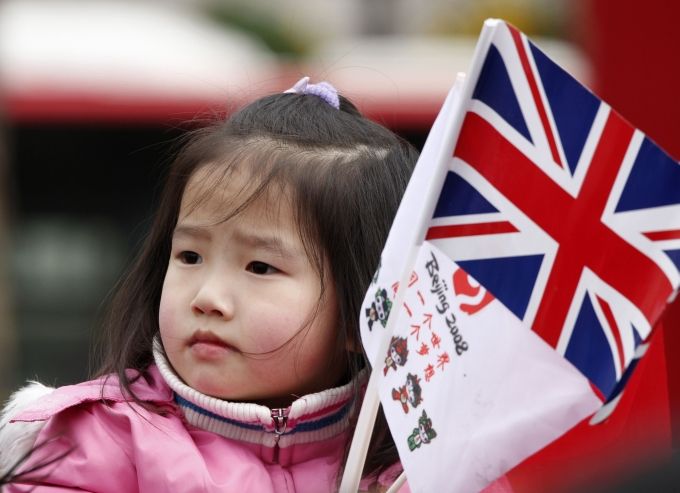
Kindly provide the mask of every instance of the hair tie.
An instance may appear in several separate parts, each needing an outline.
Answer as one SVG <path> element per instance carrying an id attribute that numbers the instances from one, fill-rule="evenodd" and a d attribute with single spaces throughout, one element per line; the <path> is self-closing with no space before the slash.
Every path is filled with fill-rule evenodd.
<path id="1" fill-rule="evenodd" d="M 338 93 L 335 87 L 329 83 L 325 81 L 315 84 L 309 84 L 310 77 L 306 76 L 298 81 L 293 87 L 283 92 L 286 93 L 292 93 L 313 95 L 319 97 L 336 109 L 340 109 L 340 103 Z"/>

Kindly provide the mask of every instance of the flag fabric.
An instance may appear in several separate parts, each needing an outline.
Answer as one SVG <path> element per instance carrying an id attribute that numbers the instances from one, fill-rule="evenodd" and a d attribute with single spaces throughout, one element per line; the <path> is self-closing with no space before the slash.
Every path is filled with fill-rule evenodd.
<path id="1" fill-rule="evenodd" d="M 680 277 L 680 165 L 552 61 L 519 31 L 502 21 L 486 21 L 470 70 L 458 98 L 439 114 L 439 134 L 430 136 L 396 217 L 378 271 L 368 291 L 362 312 L 362 341 L 380 377 L 379 395 L 413 491 L 477 491 L 593 413 L 603 401 L 615 404 L 636 361 L 643 355 L 653 326 L 676 291 Z M 611 409 L 611 404 L 598 414 L 601 420 Z M 413 182 L 427 185 L 418 194 Z"/>
<path id="2" fill-rule="evenodd" d="M 448 173 L 426 238 L 443 250 L 547 342 L 587 376 L 601 396 L 608 399 L 618 395 L 628 375 L 626 370 L 645 349 L 640 347 L 678 286 L 680 258 L 680 165 L 553 62 L 520 32 L 508 25 L 499 26 L 486 55 L 458 139 L 452 167 Z"/>

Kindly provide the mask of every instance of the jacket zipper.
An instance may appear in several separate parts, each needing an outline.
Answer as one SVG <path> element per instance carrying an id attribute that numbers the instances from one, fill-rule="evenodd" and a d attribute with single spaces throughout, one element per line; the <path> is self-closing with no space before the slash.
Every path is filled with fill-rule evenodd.
<path id="1" fill-rule="evenodd" d="M 275 440 L 274 451 L 274 462 L 278 464 L 279 454 L 279 446 L 278 444 L 281 436 L 285 433 L 287 425 L 287 409 L 281 408 L 276 408 L 271 410 L 271 415 L 274 425 Z"/>

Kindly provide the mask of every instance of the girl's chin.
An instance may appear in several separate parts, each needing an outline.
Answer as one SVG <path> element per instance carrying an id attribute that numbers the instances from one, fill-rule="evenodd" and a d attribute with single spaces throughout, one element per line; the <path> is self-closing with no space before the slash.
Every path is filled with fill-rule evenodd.
<path id="1" fill-rule="evenodd" d="M 226 401 L 253 403 L 268 405 L 284 400 L 289 404 L 293 400 L 290 396 L 286 399 L 265 397 L 253 391 L 258 390 L 258 386 L 251 375 L 245 378 L 248 384 L 239 385 L 239 382 L 247 371 L 237 365 L 212 365 L 207 363 L 185 362 L 185 366 L 175 367 L 175 370 L 184 382 L 188 386 L 202 394 Z M 241 375 L 241 379 L 234 378 Z M 281 405 L 273 407 L 286 407 Z"/>
<path id="2" fill-rule="evenodd" d="M 182 379 L 188 386 L 202 394 L 210 396 L 219 399 L 232 401 L 237 399 L 235 398 L 238 394 L 235 389 L 226 387 L 224 385 L 228 380 L 229 376 L 225 376 L 223 372 L 205 371 L 194 371 Z"/>
<path id="3" fill-rule="evenodd" d="M 196 390 L 201 393 L 221 400 L 233 401 L 237 401 L 240 399 L 234 398 L 234 394 L 227 389 L 217 387 L 213 384 L 209 384 L 203 385 L 199 382 L 195 384 L 190 386 Z"/>
<path id="4" fill-rule="evenodd" d="M 214 380 L 208 381 L 199 379 L 193 384 L 188 384 L 194 389 L 201 393 L 217 399 L 233 402 L 239 402 L 252 403 L 266 405 L 270 407 L 286 407 L 284 406 L 271 406 L 271 401 L 267 399 L 261 399 L 253 395 L 248 393 L 243 389 L 227 388 L 214 384 Z"/>

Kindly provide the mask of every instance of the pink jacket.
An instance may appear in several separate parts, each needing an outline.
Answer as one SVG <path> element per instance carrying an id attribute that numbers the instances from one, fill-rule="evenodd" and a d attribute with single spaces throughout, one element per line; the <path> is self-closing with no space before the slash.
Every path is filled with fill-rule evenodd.
<path id="1" fill-rule="evenodd" d="M 300 398 L 289 408 L 286 425 L 279 438 L 274 437 L 277 426 L 268 409 L 254 404 L 225 403 L 208 397 L 191 403 L 181 397 L 183 384 L 170 378 L 162 361 L 163 379 L 157 366 L 151 366 L 147 373 L 132 384 L 132 389 L 141 400 L 163 408 L 163 414 L 150 412 L 126 399 L 121 393 L 117 378 L 102 379 L 51 390 L 38 385 L 37 393 L 43 396 L 16 414 L 11 404 L 4 412 L 12 416 L 11 422 L 0 429 L 0 467 L 14 461 L 19 449 L 49 441 L 48 445 L 39 449 L 21 469 L 25 470 L 70 450 L 67 456 L 56 465 L 40 472 L 41 485 L 13 484 L 2 490 L 9 493 L 30 491 L 55 493 L 59 491 L 126 492 L 298 492 L 323 493 L 337 490 L 337 476 L 350 433 L 349 415 L 353 414 L 350 385 Z M 383 492 L 402 470 L 397 463 L 375 481 L 362 480 L 361 490 L 378 485 Z M 506 478 L 502 477 L 486 489 L 484 493 L 513 493 Z M 407 483 L 398 491 L 409 493 Z"/>
<path id="2" fill-rule="evenodd" d="M 31 491 L 62 491 L 74 489 L 103 493 L 108 492 L 301 492 L 318 493 L 337 489 L 336 479 L 349 435 L 348 417 L 351 391 L 348 386 L 305 397 L 307 401 L 323 399 L 290 409 L 285 431 L 274 445 L 275 423 L 271 417 L 251 410 L 264 406 L 230 404 L 240 415 L 233 419 L 222 416 L 215 426 L 222 428 L 209 431 L 190 424 L 187 409 L 195 406 L 174 398 L 172 390 L 161 376 L 157 367 L 152 366 L 145 377 L 137 380 L 131 387 L 141 400 L 164 408 L 163 416 L 126 401 L 119 388 L 117 379 L 97 380 L 57 389 L 12 419 L 12 423 L 46 421 L 35 443 L 55 439 L 32 457 L 27 467 L 75 446 L 57 466 L 49 469 L 44 485 Z M 210 402 L 197 409 L 198 419 L 210 418 Z M 6 492 L 29 491 L 26 486 L 8 486 Z M 102 395 L 109 405 L 102 403 Z"/>

